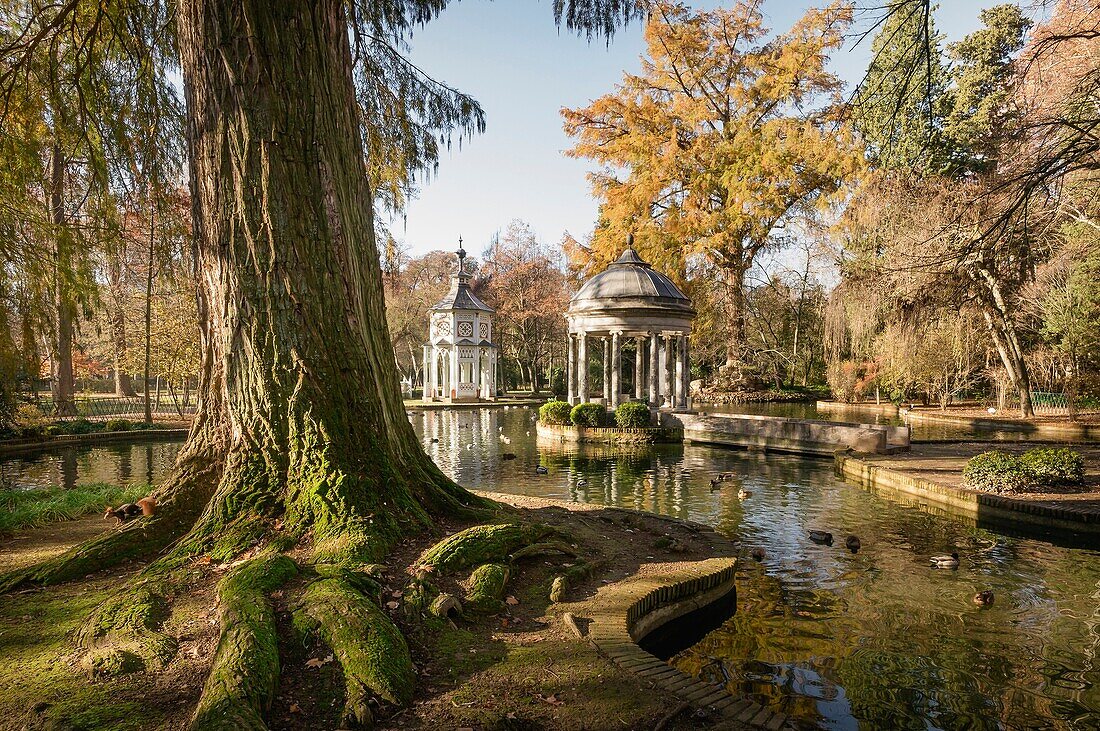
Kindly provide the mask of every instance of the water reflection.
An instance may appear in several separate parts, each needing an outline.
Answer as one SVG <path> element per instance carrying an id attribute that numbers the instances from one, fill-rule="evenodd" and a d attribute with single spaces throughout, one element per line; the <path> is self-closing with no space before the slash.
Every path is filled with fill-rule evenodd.
<path id="1" fill-rule="evenodd" d="M 944 514 L 926 513 L 836 479 L 828 461 L 688 445 L 621 449 L 600 445 L 575 446 L 535 440 L 533 411 L 514 409 L 505 411 L 431 412 L 411 416 L 431 455 L 449 475 L 470 487 L 643 509 L 709 523 L 728 535 L 740 537 L 745 555 L 738 574 L 738 612 L 703 641 L 676 657 L 673 663 L 786 712 L 808 728 L 1097 728 L 1100 710 L 1100 553 L 998 534 Z M 955 550 L 963 557 L 958 571 L 930 570 L 928 556 Z M 832 548 L 808 541 L 810 529 L 828 529 L 838 537 Z M 983 609 L 972 604 L 973 593 L 986 588 L 996 593 L 994 606 Z M 854 555 L 843 547 L 848 533 L 858 535 L 864 547 Z M 720 471 L 736 476 L 712 493 L 709 480 Z M 747 559 L 749 549 L 759 546 L 767 553 L 761 564 Z M 735 496 L 742 486 L 753 494 L 742 502 Z M 547 475 L 535 474 L 537 464 L 547 467 Z"/>
<path id="2" fill-rule="evenodd" d="M 134 482 L 153 484 L 161 480 L 171 467 L 182 444 L 182 440 L 156 441 L 76 446 L 68 446 L 46 452 L 37 452 L 5 457 L 0 462 L 0 489 L 21 489 L 68 488 L 95 483 L 129 484 Z"/>

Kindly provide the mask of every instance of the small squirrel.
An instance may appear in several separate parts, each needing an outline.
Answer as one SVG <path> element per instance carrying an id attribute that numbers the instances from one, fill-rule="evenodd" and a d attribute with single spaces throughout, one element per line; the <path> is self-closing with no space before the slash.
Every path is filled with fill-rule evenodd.
<path id="1" fill-rule="evenodd" d="M 118 523 L 122 523 L 138 516 L 151 516 L 155 514 L 156 510 L 156 501 L 152 496 L 148 496 L 139 500 L 135 503 L 129 503 L 121 505 L 117 508 L 107 507 L 104 516 L 104 520 L 113 517 L 117 519 Z"/>

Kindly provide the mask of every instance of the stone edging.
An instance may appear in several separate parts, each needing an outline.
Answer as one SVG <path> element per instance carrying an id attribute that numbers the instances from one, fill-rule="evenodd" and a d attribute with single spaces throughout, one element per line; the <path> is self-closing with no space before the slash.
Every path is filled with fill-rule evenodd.
<path id="1" fill-rule="evenodd" d="M 536 422 L 536 432 L 539 437 L 558 439 L 573 442 L 626 443 L 662 443 L 671 442 L 678 443 L 683 441 L 683 430 L 678 428 L 660 427 L 637 428 L 597 427 L 583 427 L 568 425 L 555 425 Z"/>
<path id="2" fill-rule="evenodd" d="M 863 487 L 882 487 L 922 498 L 937 504 L 962 511 L 974 518 L 982 518 L 1011 525 L 1023 523 L 1047 529 L 1077 533 L 1100 534 L 1100 514 L 1090 510 L 1052 506 L 964 488 L 959 488 L 908 475 L 901 471 L 873 464 L 863 459 L 838 452 L 835 456 L 836 471 L 842 476 L 857 482 Z"/>
<path id="3" fill-rule="evenodd" d="M 589 613 L 590 623 L 586 639 L 594 648 L 621 668 L 678 696 L 693 707 L 706 710 L 724 722 L 746 724 L 774 730 L 790 728 L 784 714 L 775 712 L 750 700 L 732 695 L 725 687 L 694 678 L 639 647 L 636 640 L 661 625 L 709 604 L 734 590 L 735 558 L 715 558 L 698 562 L 678 571 L 657 576 L 638 576 L 621 581 L 604 589 L 608 608 Z"/>
<path id="4" fill-rule="evenodd" d="M 60 435 L 38 440 L 20 440 L 0 443 L 0 455 L 39 451 L 47 451 L 54 448 L 67 446 L 124 441 L 140 441 L 146 438 L 163 439 L 188 436 L 189 428 L 166 428 L 162 429 L 141 429 L 107 432 L 96 432 L 78 435 Z"/>
<path id="5" fill-rule="evenodd" d="M 980 427 L 984 429 L 996 429 L 1006 431 L 1019 431 L 1031 434 L 1055 436 L 1063 438 L 1073 438 L 1086 441 L 1100 440 L 1100 424 L 1032 422 L 1021 420 L 987 418 L 938 413 L 931 413 L 918 409 L 909 409 L 904 412 L 903 416 L 907 421 L 940 423 L 964 427 Z"/>

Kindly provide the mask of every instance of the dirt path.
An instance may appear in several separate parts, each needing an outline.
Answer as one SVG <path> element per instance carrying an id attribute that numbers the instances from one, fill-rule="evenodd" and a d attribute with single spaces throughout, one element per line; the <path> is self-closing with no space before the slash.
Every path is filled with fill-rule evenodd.
<path id="1" fill-rule="evenodd" d="M 76 544 L 88 539 L 112 527 L 114 521 L 106 521 L 100 516 L 88 516 L 79 519 L 54 523 L 43 527 L 19 531 L 7 537 L 0 538 L 0 571 L 22 568 L 54 557 Z"/>

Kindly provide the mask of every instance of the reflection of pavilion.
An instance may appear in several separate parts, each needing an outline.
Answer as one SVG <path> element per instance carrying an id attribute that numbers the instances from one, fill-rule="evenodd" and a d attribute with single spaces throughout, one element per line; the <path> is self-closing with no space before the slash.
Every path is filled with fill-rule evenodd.
<path id="1" fill-rule="evenodd" d="M 588 280 L 572 298 L 566 315 L 569 325 L 568 361 L 568 401 L 573 404 L 589 401 L 600 402 L 611 408 L 630 398 L 648 401 L 650 407 L 683 410 L 689 408 L 689 334 L 695 313 L 690 301 L 669 278 L 658 272 L 640 258 L 628 239 L 628 249 L 604 271 Z M 603 398 L 593 397 L 589 390 L 592 340 L 602 343 Z M 624 353 L 633 365 L 624 372 Z"/>
<path id="2" fill-rule="evenodd" d="M 470 274 L 466 271 L 465 262 L 466 252 L 462 249 L 460 240 L 457 271 L 452 277 L 451 289 L 445 297 L 431 309 L 429 343 L 424 346 L 424 401 L 462 402 L 491 401 L 496 397 L 495 384 L 498 348 L 491 342 L 493 309 L 480 300 L 469 288 Z"/>

